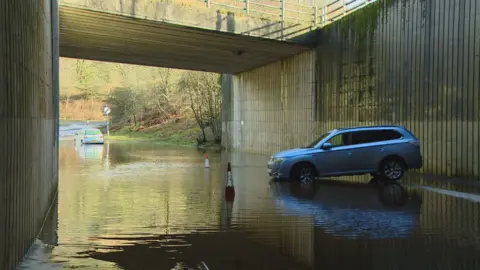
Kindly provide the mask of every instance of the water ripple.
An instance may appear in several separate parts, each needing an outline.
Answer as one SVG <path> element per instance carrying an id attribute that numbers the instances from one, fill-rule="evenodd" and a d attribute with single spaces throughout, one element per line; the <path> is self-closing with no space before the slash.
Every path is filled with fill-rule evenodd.
<path id="1" fill-rule="evenodd" d="M 323 179 L 307 185 L 290 182 L 269 182 L 264 165 L 268 157 L 238 153 L 210 154 L 211 168 L 205 170 L 202 154 L 192 149 L 174 149 L 146 143 L 125 143 L 75 149 L 72 143 L 63 143 L 60 149 L 60 175 L 58 211 L 52 211 L 52 217 L 48 219 L 40 242 L 35 245 L 21 269 L 180 269 L 187 266 L 191 269 L 281 269 L 463 269 L 480 269 L 480 248 L 479 203 L 469 194 L 451 192 L 413 183 L 403 189 L 393 186 L 374 186 L 349 180 L 333 181 Z M 232 162 L 236 195 L 233 201 L 225 199 L 226 162 Z"/>

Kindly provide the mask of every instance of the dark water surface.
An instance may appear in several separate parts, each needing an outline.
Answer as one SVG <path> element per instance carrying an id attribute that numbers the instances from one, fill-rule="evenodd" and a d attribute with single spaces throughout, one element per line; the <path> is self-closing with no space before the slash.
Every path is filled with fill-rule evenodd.
<path id="1" fill-rule="evenodd" d="M 480 269 L 480 188 L 432 179 L 405 178 L 402 186 L 385 186 L 368 184 L 368 179 L 340 181 L 320 180 L 308 185 L 269 181 L 266 171 L 268 157 L 236 153 L 210 154 L 211 169 L 204 169 L 204 155 L 194 149 L 182 148 L 169 148 L 149 143 L 114 143 L 97 146 L 74 147 L 72 142 L 62 142 L 60 152 L 60 180 L 58 202 L 47 220 L 42 234 L 20 269 L 291 269 Z M 225 201 L 226 164 L 232 162 L 236 195 L 233 202 Z"/>

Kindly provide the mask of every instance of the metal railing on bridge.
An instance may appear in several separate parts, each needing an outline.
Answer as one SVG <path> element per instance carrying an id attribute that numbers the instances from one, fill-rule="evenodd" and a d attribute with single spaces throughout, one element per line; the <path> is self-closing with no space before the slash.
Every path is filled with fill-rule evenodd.
<path id="1" fill-rule="evenodd" d="M 312 25 L 322 27 L 347 15 L 377 0 L 330 0 L 324 5 L 319 7 L 304 0 L 199 0 L 205 3 L 207 7 L 217 6 L 232 10 L 242 10 L 245 14 L 252 15 L 257 15 L 261 17 L 270 17 L 278 19 L 282 21 L 294 21 Z"/>
<path id="2" fill-rule="evenodd" d="M 334 0 L 329 2 L 318 11 L 317 10 L 318 18 L 317 22 L 320 26 L 324 26 L 345 16 L 371 3 L 376 2 L 376 0 Z"/>

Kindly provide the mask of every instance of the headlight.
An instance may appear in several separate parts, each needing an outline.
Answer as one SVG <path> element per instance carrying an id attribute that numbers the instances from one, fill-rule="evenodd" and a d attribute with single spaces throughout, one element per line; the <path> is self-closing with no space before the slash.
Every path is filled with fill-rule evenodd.
<path id="1" fill-rule="evenodd" d="M 286 159 L 284 158 L 273 158 L 273 156 L 271 160 L 273 164 L 274 163 L 279 164 L 281 163 Z"/>

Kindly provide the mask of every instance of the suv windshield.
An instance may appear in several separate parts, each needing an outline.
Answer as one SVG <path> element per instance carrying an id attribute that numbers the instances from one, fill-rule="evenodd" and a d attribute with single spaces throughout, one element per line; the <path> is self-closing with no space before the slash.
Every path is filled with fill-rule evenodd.
<path id="1" fill-rule="evenodd" d="M 101 134 L 100 130 L 86 130 L 85 135 L 99 135 Z"/>
<path id="2" fill-rule="evenodd" d="M 330 135 L 330 133 L 326 133 L 324 134 L 309 145 L 304 148 L 312 148 L 316 145 L 322 140 L 329 135 Z"/>

